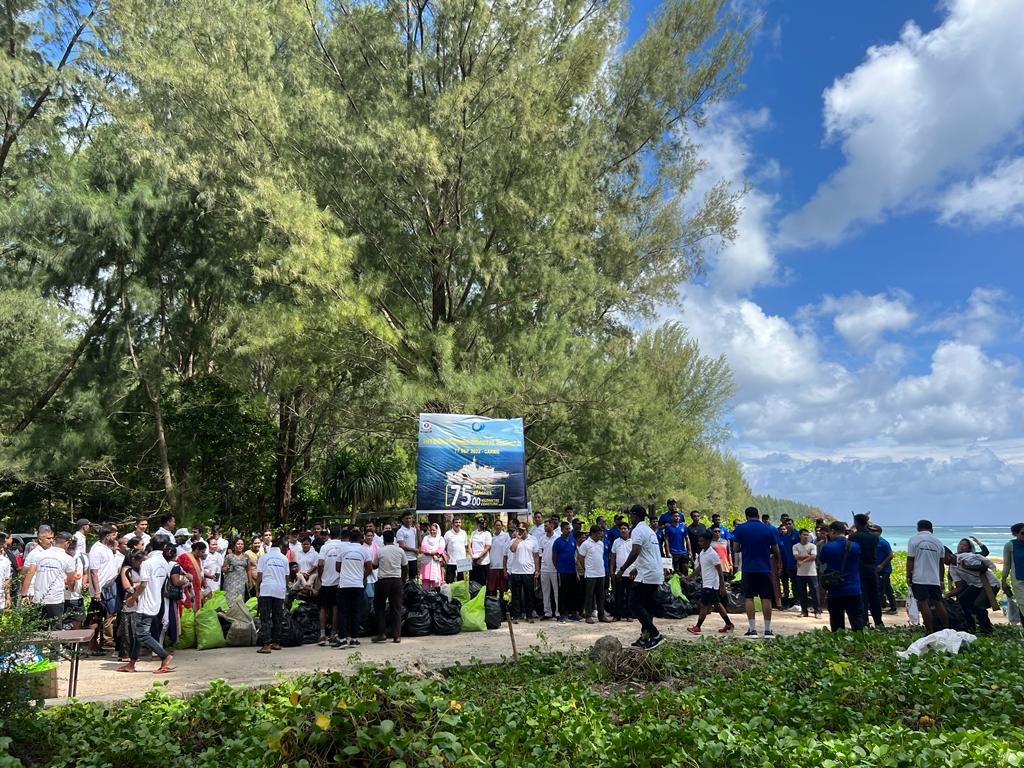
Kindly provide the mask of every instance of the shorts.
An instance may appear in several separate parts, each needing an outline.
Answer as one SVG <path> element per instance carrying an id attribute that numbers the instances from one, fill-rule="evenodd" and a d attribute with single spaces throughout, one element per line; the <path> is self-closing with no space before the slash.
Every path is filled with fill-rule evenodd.
<path id="1" fill-rule="evenodd" d="M 493 568 L 489 569 L 486 588 L 488 592 L 505 592 L 508 588 L 507 572 L 500 568 Z"/>
<path id="2" fill-rule="evenodd" d="M 741 581 L 744 598 L 751 599 L 757 597 L 770 600 L 774 600 L 774 589 L 772 583 L 772 574 L 765 572 L 754 572 L 742 571 Z"/>
<path id="3" fill-rule="evenodd" d="M 913 583 L 911 587 L 913 597 L 918 601 L 939 601 L 943 597 L 940 585 L 919 584 Z"/>
<path id="4" fill-rule="evenodd" d="M 707 588 L 705 587 L 701 589 L 700 598 L 700 603 L 702 606 L 711 607 L 719 606 L 721 603 L 721 596 L 719 590 L 712 588 Z"/>
<path id="5" fill-rule="evenodd" d="M 336 606 L 337 602 L 338 585 L 334 585 L 330 586 L 322 585 L 317 596 L 317 602 L 320 608 L 332 609 Z"/>

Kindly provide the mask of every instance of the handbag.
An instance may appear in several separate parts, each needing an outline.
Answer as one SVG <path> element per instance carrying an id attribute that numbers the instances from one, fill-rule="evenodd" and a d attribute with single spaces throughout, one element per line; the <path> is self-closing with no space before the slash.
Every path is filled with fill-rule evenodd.
<path id="1" fill-rule="evenodd" d="M 843 582 L 843 574 L 848 556 L 851 546 L 851 542 L 847 539 L 841 563 L 840 569 L 830 569 L 826 567 L 820 576 L 820 582 L 822 587 L 827 590 L 838 588 L 842 586 Z"/>
<path id="2" fill-rule="evenodd" d="M 171 577 L 174 572 L 172 571 L 165 579 L 162 589 L 162 597 L 169 600 L 173 603 L 180 602 L 184 596 L 184 591 L 182 587 L 173 584 Z"/>

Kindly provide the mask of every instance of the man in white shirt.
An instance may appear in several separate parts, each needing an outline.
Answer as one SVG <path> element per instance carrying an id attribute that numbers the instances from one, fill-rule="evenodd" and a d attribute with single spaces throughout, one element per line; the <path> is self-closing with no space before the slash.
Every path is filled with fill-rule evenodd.
<path id="1" fill-rule="evenodd" d="M 949 619 L 942 597 L 943 566 L 945 551 L 943 544 L 934 536 L 932 523 L 927 520 L 920 520 L 917 525 L 918 533 L 908 541 L 906 574 L 907 582 L 918 605 L 927 634 L 949 626 Z"/>
<path id="2" fill-rule="evenodd" d="M 136 665 L 143 645 L 161 658 L 161 664 L 153 674 L 166 674 L 176 670 L 171 665 L 174 656 L 167 651 L 153 634 L 154 619 L 159 615 L 163 606 L 163 589 L 165 581 L 170 578 L 175 579 L 171 572 L 176 554 L 176 545 L 169 543 L 161 550 L 154 550 L 141 564 L 139 570 L 140 580 L 125 604 L 136 607 L 132 617 L 135 641 L 127 663 L 116 670 L 122 672 L 136 672 Z M 187 583 L 188 577 L 183 574 L 176 579 L 178 585 L 182 586 Z"/>
<path id="3" fill-rule="evenodd" d="M 349 648 L 361 645 L 357 638 L 361 616 L 366 604 L 365 589 L 366 580 L 372 570 L 372 563 L 368 550 L 361 546 L 364 534 L 357 528 L 353 528 L 350 532 L 348 543 L 343 544 L 335 565 L 339 578 L 337 596 L 338 630 L 338 643 L 332 643 L 333 647 Z"/>
<path id="4" fill-rule="evenodd" d="M 446 583 L 453 583 L 457 576 L 457 562 L 467 558 L 468 540 L 467 534 L 462 528 L 461 517 L 455 516 L 452 521 L 452 528 L 443 535 L 447 557 L 446 576 Z"/>
<path id="5" fill-rule="evenodd" d="M 376 542 L 374 530 L 368 528 L 364 528 L 363 533 L 362 546 L 366 552 L 371 563 L 375 559 L 380 547 Z M 376 584 L 378 580 L 378 575 L 375 569 L 371 569 L 370 573 L 366 576 L 365 583 L 365 591 L 367 600 L 371 603 L 374 599 Z"/>
<path id="6" fill-rule="evenodd" d="M 661 559 L 661 549 L 656 535 L 647 522 L 647 510 L 641 505 L 634 505 L 630 510 L 630 518 L 634 525 L 631 534 L 632 548 L 626 560 L 619 568 L 617 575 L 621 577 L 636 563 L 636 575 L 631 589 L 630 606 L 633 615 L 640 621 L 642 629 L 641 637 L 632 645 L 645 649 L 652 649 L 665 639 L 657 629 L 653 621 L 654 601 L 658 587 L 664 582 L 664 575 Z"/>
<path id="7" fill-rule="evenodd" d="M 207 591 L 211 593 L 220 589 L 221 579 L 221 574 L 224 562 L 224 553 L 220 548 L 220 538 L 212 534 L 208 543 L 208 552 L 203 564 L 205 583 Z"/>
<path id="8" fill-rule="evenodd" d="M 224 556 L 230 549 L 230 542 L 222 536 L 221 527 L 218 525 L 213 525 L 210 534 L 211 541 L 215 539 L 218 541 L 218 551 Z"/>
<path id="9" fill-rule="evenodd" d="M 89 532 L 91 528 L 91 524 L 88 519 L 83 518 L 76 520 L 75 527 L 75 531 L 73 537 L 76 544 L 76 551 L 85 555 L 88 551 L 86 536 Z"/>
<path id="10" fill-rule="evenodd" d="M 819 600 L 819 588 L 816 565 L 818 550 L 816 545 L 811 539 L 809 530 L 802 528 L 799 532 L 799 542 L 792 545 L 792 550 L 796 564 L 796 591 L 801 609 L 801 614 L 804 618 L 809 616 L 809 603 L 813 605 L 814 617 L 818 619 L 821 615 Z"/>
<path id="11" fill-rule="evenodd" d="M 377 631 L 373 643 L 386 642 L 385 627 L 389 627 L 391 631 L 390 635 L 394 643 L 400 643 L 402 610 L 403 589 L 407 574 L 405 566 L 405 554 L 395 543 L 395 531 L 385 531 L 382 537 L 383 545 L 378 550 L 372 565 L 379 572 L 374 597 L 374 609 Z"/>
<path id="12" fill-rule="evenodd" d="M 623 576 L 618 576 L 619 567 L 627 560 L 632 549 L 631 533 L 629 524 L 623 521 L 618 524 L 619 535 L 613 543 L 611 552 L 609 556 L 609 571 L 613 580 L 615 619 L 632 621 L 633 617 L 629 607 L 629 600 L 632 582 L 636 572 L 635 568 Z"/>
<path id="13" fill-rule="evenodd" d="M 70 576 L 64 592 L 64 607 L 62 623 L 74 629 L 81 629 L 85 622 L 83 588 L 88 578 L 88 557 L 83 553 L 77 553 L 77 543 L 73 537 L 67 544 L 66 552 L 74 564 L 75 570 Z"/>
<path id="14" fill-rule="evenodd" d="M 89 551 L 88 562 L 88 590 L 92 597 L 89 620 L 97 622 L 96 633 L 91 642 L 91 648 L 94 653 L 99 653 L 102 647 L 104 623 L 107 617 L 117 615 L 117 593 L 116 588 L 117 566 L 114 556 L 114 549 L 117 539 L 117 530 L 108 524 L 104 524 L 99 529 L 99 539 Z"/>
<path id="15" fill-rule="evenodd" d="M 420 543 L 420 536 L 418 528 L 414 525 L 414 515 L 410 512 L 405 512 L 401 518 L 402 524 L 396 532 L 396 545 L 406 553 L 407 579 L 416 582 L 418 575 L 418 562 Z"/>
<path id="16" fill-rule="evenodd" d="M 472 564 L 471 580 L 482 586 L 486 586 L 490 563 L 490 551 L 492 543 L 492 535 L 487 529 L 487 522 L 485 518 L 479 516 L 476 521 L 477 527 L 471 535 L 469 545 Z"/>
<path id="17" fill-rule="evenodd" d="M 596 601 L 597 620 L 605 624 L 612 621 L 605 613 L 605 582 L 604 547 L 605 532 L 603 526 L 591 525 L 589 536 L 579 546 L 576 553 L 577 565 L 583 570 L 584 586 L 584 613 L 586 623 L 591 624 L 596 623 L 593 614 Z"/>
<path id="18" fill-rule="evenodd" d="M 531 623 L 532 600 L 534 583 L 539 580 L 540 568 L 539 556 L 535 539 L 523 530 L 511 529 L 507 558 L 509 579 L 512 596 L 510 608 L 513 623 L 518 623 L 519 618 L 524 617 Z"/>
<path id="19" fill-rule="evenodd" d="M 175 534 L 176 518 L 173 513 L 166 513 L 160 516 L 160 526 L 152 536 L 164 535 L 171 542 L 175 542 Z"/>
<path id="20" fill-rule="evenodd" d="M 538 511 L 533 514 L 533 526 L 530 530 L 529 535 L 534 538 L 538 546 L 538 551 L 540 550 L 540 546 L 545 535 L 545 522 L 542 513 Z"/>
<path id="21" fill-rule="evenodd" d="M 543 612 L 542 620 L 554 619 L 559 616 L 559 587 L 558 572 L 552 554 L 552 545 L 558 539 L 553 522 L 549 520 L 544 523 L 543 537 L 540 539 L 538 552 L 541 564 L 540 583 L 542 594 Z"/>
<path id="22" fill-rule="evenodd" d="M 330 539 L 323 544 L 318 554 L 317 574 L 321 585 L 318 594 L 318 602 L 320 609 L 320 619 L 321 635 L 318 643 L 322 646 L 337 642 L 338 619 L 337 614 L 337 595 L 339 579 L 336 562 L 341 553 L 343 541 L 341 541 L 342 529 L 340 525 L 334 524 L 329 527 Z M 330 639 L 325 631 L 330 617 L 331 634 Z"/>
<path id="23" fill-rule="evenodd" d="M 495 521 L 491 544 L 491 548 L 489 553 L 490 563 L 487 581 L 487 595 L 496 595 L 506 591 L 508 582 L 506 557 L 511 536 L 504 530 L 504 523 L 500 518 Z"/>
<path id="24" fill-rule="evenodd" d="M 258 607 L 260 619 L 260 626 L 257 639 L 258 653 L 267 654 L 274 650 L 282 650 L 283 618 L 289 566 L 287 555 L 290 543 L 282 536 L 257 562 L 256 583 L 258 594 Z"/>
<path id="25" fill-rule="evenodd" d="M 298 557 L 301 552 L 300 531 L 297 529 L 292 529 L 288 538 L 288 557 L 289 561 L 296 562 L 298 561 Z"/>
<path id="26" fill-rule="evenodd" d="M 148 544 L 151 538 L 148 532 L 148 519 L 144 517 L 136 517 L 135 522 L 134 529 L 120 538 L 120 543 L 126 546 L 134 538 L 140 539 L 144 548 Z"/>
<path id="27" fill-rule="evenodd" d="M 41 525 L 37 532 L 37 545 L 25 559 L 22 570 L 22 579 L 20 594 L 23 601 L 28 601 L 40 605 L 48 626 L 52 629 L 60 629 L 64 607 L 65 589 L 70 584 L 68 576 L 76 571 L 74 563 L 64 550 L 71 536 L 63 533 L 56 537 L 50 525 Z"/>
<path id="28" fill-rule="evenodd" d="M 313 547 L 310 537 L 304 536 L 300 542 L 300 551 L 296 559 L 300 572 L 315 589 L 318 584 L 316 581 L 317 567 L 319 560 L 319 555 Z"/>
<path id="29" fill-rule="evenodd" d="M 700 598 L 700 613 L 697 623 L 687 628 L 688 633 L 700 635 L 704 620 L 713 608 L 723 618 L 725 625 L 719 629 L 720 634 L 734 630 L 734 625 L 728 615 L 723 604 L 726 593 L 724 573 L 719 555 L 711 546 L 711 535 L 706 529 L 697 536 L 699 550 L 695 559 L 701 579 L 702 587 Z"/>

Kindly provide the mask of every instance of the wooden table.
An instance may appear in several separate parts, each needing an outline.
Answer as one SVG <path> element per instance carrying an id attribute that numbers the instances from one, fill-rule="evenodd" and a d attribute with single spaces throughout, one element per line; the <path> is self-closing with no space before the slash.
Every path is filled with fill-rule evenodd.
<path id="1" fill-rule="evenodd" d="M 33 637 L 30 642 L 38 644 L 45 644 L 54 645 L 65 644 L 71 646 L 71 654 L 69 658 L 71 664 L 69 677 L 68 694 L 69 699 L 77 695 L 77 686 L 81 654 L 80 649 L 81 644 L 90 642 L 95 635 L 95 629 L 82 629 L 78 630 L 64 630 L 54 631 Z"/>

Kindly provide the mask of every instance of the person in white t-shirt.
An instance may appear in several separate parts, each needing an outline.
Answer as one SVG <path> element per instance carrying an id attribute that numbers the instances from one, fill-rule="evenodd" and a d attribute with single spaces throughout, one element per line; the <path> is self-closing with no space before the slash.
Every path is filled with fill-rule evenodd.
<path id="1" fill-rule="evenodd" d="M 144 547 L 149 544 L 151 538 L 148 532 L 148 519 L 144 517 L 136 517 L 135 522 L 134 529 L 120 538 L 120 542 L 125 546 L 133 539 L 139 539 Z"/>
<path id="2" fill-rule="evenodd" d="M 306 579 L 311 588 L 315 591 L 320 583 L 317 580 L 317 567 L 319 560 L 319 555 L 313 547 L 310 537 L 304 536 L 300 543 L 301 549 L 295 561 L 299 564 L 299 571 Z"/>
<path id="3" fill-rule="evenodd" d="M 527 534 L 525 530 L 516 528 L 510 530 L 510 542 L 507 553 L 508 572 L 512 597 L 510 608 L 513 623 L 518 623 L 519 619 L 525 617 L 529 623 L 534 623 L 531 614 L 534 583 L 539 581 L 540 569 L 539 555 L 535 538 Z"/>
<path id="4" fill-rule="evenodd" d="M 490 562 L 490 551 L 492 543 L 492 535 L 487 529 L 487 520 L 480 516 L 476 521 L 477 527 L 470 537 L 469 550 L 472 563 L 471 580 L 482 586 L 486 586 Z"/>
<path id="5" fill-rule="evenodd" d="M 818 619 L 821 615 L 819 600 L 819 587 L 817 575 L 817 558 L 818 550 L 816 545 L 811 539 L 810 532 L 806 529 L 800 529 L 799 534 L 799 542 L 792 545 L 792 550 L 796 564 L 796 591 L 801 609 L 801 614 L 804 618 L 809 616 L 809 606 L 813 605 L 814 617 Z"/>
<path id="6" fill-rule="evenodd" d="M 529 530 L 529 535 L 534 538 L 538 546 L 538 552 L 540 551 L 543 537 L 545 536 L 545 523 L 543 515 L 540 511 L 533 514 L 533 527 Z"/>
<path id="7" fill-rule="evenodd" d="M 932 523 L 927 520 L 920 520 L 917 525 L 918 533 L 909 539 L 907 547 L 907 563 L 906 570 L 907 582 L 918 605 L 927 635 L 949 626 L 949 618 L 942 596 L 943 566 L 945 558 L 945 547 L 938 538 L 934 536 Z"/>
<path id="8" fill-rule="evenodd" d="M 501 519 L 497 519 L 494 524 L 494 530 L 491 541 L 491 548 L 489 554 L 490 563 L 486 586 L 488 595 L 498 595 L 506 590 L 508 582 L 506 556 L 511 537 L 504 529 L 504 523 Z"/>
<path id="9" fill-rule="evenodd" d="M 726 623 L 718 632 L 723 633 L 731 632 L 735 628 L 723 604 L 726 593 L 725 579 L 721 558 L 711 545 L 712 537 L 706 530 L 698 534 L 697 540 L 699 549 L 696 559 L 696 566 L 701 579 L 700 612 L 697 623 L 687 628 L 688 633 L 700 635 L 704 620 L 712 610 L 716 610 Z"/>
<path id="10" fill-rule="evenodd" d="M 447 561 L 445 578 L 447 583 L 453 583 L 457 576 L 457 562 L 467 558 L 468 542 L 466 531 L 462 529 L 462 518 L 455 516 L 452 521 L 452 528 L 444 534 L 445 551 L 447 556 Z"/>
<path id="11" fill-rule="evenodd" d="M 618 575 L 619 568 L 628 558 L 632 549 L 631 533 L 629 523 L 622 522 L 618 524 L 619 535 L 612 544 L 612 548 L 609 558 L 609 571 L 613 580 L 614 608 L 615 620 L 623 620 L 632 621 L 633 617 L 629 607 L 629 601 L 632 582 L 636 572 L 635 568 L 624 575 Z"/>
<path id="12" fill-rule="evenodd" d="M 593 624 L 595 620 L 593 614 L 596 601 L 597 620 L 601 622 L 612 622 L 605 614 L 605 594 L 606 586 L 604 556 L 604 544 L 605 532 L 603 526 L 591 525 L 589 537 L 580 544 L 576 552 L 577 566 L 583 570 L 584 590 L 584 613 L 586 623 Z"/>
<path id="13" fill-rule="evenodd" d="M 174 656 L 165 649 L 153 634 L 154 619 L 159 615 L 164 606 L 163 587 L 167 579 L 175 579 L 177 586 L 185 586 L 188 582 L 188 577 L 184 575 L 174 576 L 170 573 L 174 567 L 177 548 L 175 544 L 167 543 L 162 550 L 154 550 L 139 566 L 139 582 L 125 604 L 136 607 L 132 616 L 135 640 L 129 661 L 116 670 L 122 672 L 136 672 L 136 665 L 143 646 L 149 649 L 162 660 L 154 674 L 166 674 L 176 670 L 171 665 Z"/>
<path id="14" fill-rule="evenodd" d="M 362 546 L 367 553 L 371 562 L 375 560 L 380 547 L 377 543 L 375 533 L 372 529 L 363 528 Z M 378 580 L 378 574 L 376 569 L 371 568 L 370 573 L 366 576 L 365 583 L 365 591 L 367 600 L 372 603 L 374 599 L 376 583 Z"/>
<path id="15" fill-rule="evenodd" d="M 71 536 L 63 533 L 55 536 L 51 526 L 43 525 L 37 531 L 37 545 L 26 557 L 22 569 L 21 598 L 41 606 L 47 625 L 52 629 L 59 629 L 64 611 L 65 589 L 69 583 L 69 575 L 75 572 L 74 562 L 66 553 L 66 546 Z"/>
<path id="16" fill-rule="evenodd" d="M 260 626 L 257 639 L 258 653 L 267 654 L 274 650 L 280 650 L 283 632 L 284 610 L 289 564 L 288 558 L 289 542 L 281 536 L 268 551 L 257 560 L 256 584 L 258 592 L 258 607 L 260 619 Z"/>
<path id="17" fill-rule="evenodd" d="M 330 539 L 322 545 L 318 555 L 317 577 L 320 583 L 318 602 L 320 609 L 320 620 L 321 634 L 318 644 L 325 647 L 329 642 L 333 645 L 337 643 L 338 618 L 337 610 L 339 574 L 335 564 L 342 550 L 342 529 L 340 525 L 334 524 L 329 527 Z M 332 630 L 329 638 L 326 630 L 329 617 Z"/>
<path id="18" fill-rule="evenodd" d="M 73 537 L 67 544 L 66 552 L 74 564 L 75 570 L 70 576 L 64 592 L 64 614 L 62 619 L 63 625 L 75 629 L 81 629 L 85 621 L 83 590 L 88 576 L 88 557 L 83 553 L 77 553 L 77 541 Z"/>
<path id="19" fill-rule="evenodd" d="M 664 573 L 661 560 L 661 548 L 656 534 L 648 524 L 648 514 L 645 508 L 638 504 L 630 508 L 630 516 L 633 526 L 631 534 L 632 547 L 629 555 L 624 563 L 618 567 L 618 576 L 622 576 L 636 563 L 636 575 L 630 591 L 630 609 L 641 624 L 642 629 L 641 636 L 633 645 L 644 649 L 652 649 L 664 640 L 654 623 L 654 599 L 658 588 L 664 581 Z"/>
<path id="20" fill-rule="evenodd" d="M 540 584 L 542 595 L 543 612 L 542 620 L 556 619 L 559 615 L 559 585 L 558 572 L 552 556 L 552 545 L 559 538 L 555 531 L 555 523 L 550 520 L 544 522 L 544 536 L 539 540 L 538 547 L 541 564 Z"/>
<path id="21" fill-rule="evenodd" d="M 367 578 L 372 571 L 372 560 L 367 549 L 362 546 L 363 534 L 358 528 L 353 528 L 350 533 L 348 543 L 342 546 L 335 565 L 339 581 L 337 594 L 338 608 L 338 643 L 332 643 L 335 647 L 348 648 L 361 645 L 357 637 L 361 617 L 366 607 L 365 586 Z"/>
<path id="22" fill-rule="evenodd" d="M 396 530 L 396 544 L 406 553 L 407 579 L 416 582 L 419 576 L 420 534 L 414 522 L 414 515 L 410 512 L 405 512 L 401 518 L 402 525 Z"/>
<path id="23" fill-rule="evenodd" d="M 89 532 L 91 528 L 91 524 L 88 519 L 83 518 L 76 520 L 75 527 L 75 531 L 73 537 L 76 544 L 76 552 L 83 554 L 87 554 L 88 550 L 86 536 Z"/>
<path id="24" fill-rule="evenodd" d="M 202 562 L 205 582 L 206 592 L 211 593 L 220 589 L 221 579 L 221 575 L 224 563 L 224 553 L 220 548 L 220 541 L 219 537 L 211 535 L 208 545 L 208 551 L 206 557 Z"/>

